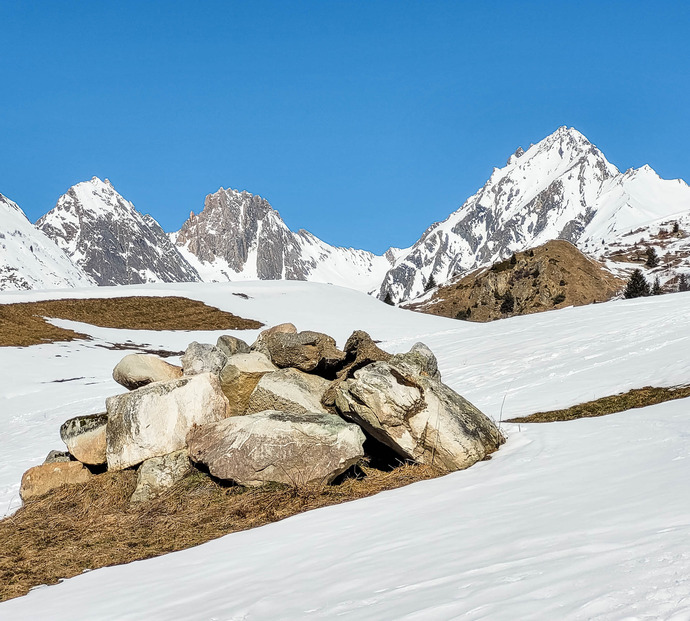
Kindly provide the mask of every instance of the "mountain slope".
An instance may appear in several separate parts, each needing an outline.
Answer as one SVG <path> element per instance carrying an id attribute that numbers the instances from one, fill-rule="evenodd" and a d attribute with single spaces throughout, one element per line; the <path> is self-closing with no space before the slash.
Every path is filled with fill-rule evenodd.
<path id="1" fill-rule="evenodd" d="M 496 169 L 483 187 L 444 221 L 433 224 L 385 276 L 378 294 L 383 300 L 389 293 L 394 302 L 419 296 L 431 275 L 439 284 L 474 268 L 499 261 L 515 252 L 540 245 L 552 239 L 563 239 L 577 245 L 581 250 L 599 259 L 607 259 L 611 243 L 625 244 L 623 236 L 635 228 L 644 237 L 650 237 L 669 218 L 679 218 L 690 225 L 690 188 L 681 180 L 663 181 L 648 166 L 622 174 L 582 134 L 571 128 L 563 127 L 524 152 L 519 148 L 502 169 Z"/>
<path id="2" fill-rule="evenodd" d="M 265 199 L 247 192 L 221 188 L 216 193 L 206 196 L 203 212 L 196 215 L 192 212 L 189 218 L 172 238 L 185 258 L 194 266 L 205 281 L 259 280 L 304 280 L 333 283 L 367 292 L 376 290 L 391 263 L 385 256 L 378 256 L 366 251 L 331 246 L 304 230 L 293 232 L 285 224 L 279 214 Z"/>
<path id="3" fill-rule="evenodd" d="M 108 180 L 103 181 L 94 176 L 90 181 L 79 183 L 72 187 L 59 199 L 55 208 L 38 220 L 36 226 L 57 243 L 74 262 L 80 266 L 99 285 L 137 284 L 151 282 L 178 282 L 199 281 L 199 275 L 178 252 L 158 223 L 151 216 L 140 214 L 131 203 L 118 194 Z"/>
<path id="4" fill-rule="evenodd" d="M 70 260 L 64 252 L 43 233 L 34 227 L 17 204 L 0 194 L 0 290 L 25 289 L 60 288 L 93 285 L 93 281 L 77 266 Z"/>

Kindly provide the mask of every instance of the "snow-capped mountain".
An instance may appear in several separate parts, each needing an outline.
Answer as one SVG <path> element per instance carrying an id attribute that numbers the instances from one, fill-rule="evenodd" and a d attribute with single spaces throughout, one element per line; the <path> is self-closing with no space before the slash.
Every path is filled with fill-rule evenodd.
<path id="1" fill-rule="evenodd" d="M 109 181 L 93 177 L 90 181 L 78 183 L 59 199 L 55 208 L 37 221 L 36 226 L 62 248 L 69 257 L 100 285 L 136 284 L 151 282 L 188 282 L 200 280 L 196 270 L 182 257 L 158 223 L 150 216 L 139 213 L 132 204 L 117 193 Z"/>
<path id="2" fill-rule="evenodd" d="M 690 225 L 690 188 L 682 180 L 666 181 L 661 179 L 647 166 L 621 174 L 593 144 L 575 129 L 562 127 L 526 151 L 519 148 L 502 169 L 495 169 L 486 184 L 443 222 L 433 224 L 385 275 L 378 294 L 383 300 L 389 293 L 393 302 L 411 299 L 422 293 L 430 277 L 439 284 L 479 266 L 495 262 L 515 252 L 540 245 L 552 239 L 566 239 L 588 254 L 601 260 L 642 238 L 650 243 L 663 227 L 675 220 Z M 690 250 L 689 242 L 680 243 Z"/>
<path id="3" fill-rule="evenodd" d="M 61 288 L 94 285 L 93 281 L 67 257 L 65 253 L 43 233 L 35 228 L 17 204 L 0 194 L 0 290 L 56 288 Z"/>
<path id="4" fill-rule="evenodd" d="M 305 280 L 335 284 L 369 292 L 377 290 L 384 275 L 392 265 L 392 254 L 381 256 L 365 251 L 331 246 L 305 230 L 291 231 L 279 215 L 264 198 L 245 192 L 222 188 L 206 197 L 203 210 L 197 215 L 192 213 L 179 231 L 171 236 L 182 254 L 196 269 L 204 281 L 263 280 Z"/>

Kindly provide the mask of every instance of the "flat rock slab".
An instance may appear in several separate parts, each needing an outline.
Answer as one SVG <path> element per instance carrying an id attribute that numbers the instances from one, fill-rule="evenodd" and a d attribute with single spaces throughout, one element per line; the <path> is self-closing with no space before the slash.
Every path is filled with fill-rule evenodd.
<path id="1" fill-rule="evenodd" d="M 186 450 L 181 450 L 170 454 L 149 459 L 143 462 L 137 471 L 137 486 L 131 498 L 132 503 L 143 502 L 155 498 L 186 476 L 191 467 Z"/>
<path id="2" fill-rule="evenodd" d="M 20 489 L 20 497 L 25 501 L 41 496 L 55 489 L 65 485 L 87 483 L 94 475 L 80 462 L 74 461 L 60 462 L 48 463 L 31 468 L 23 474 Z"/>
<path id="3" fill-rule="evenodd" d="M 109 470 L 119 470 L 136 465 L 148 459 L 181 450 L 185 447 L 185 438 L 192 426 L 218 421 L 228 414 L 228 402 L 221 389 L 218 377 L 210 372 L 170 381 L 153 383 L 128 393 L 111 397 L 106 400 L 108 419 L 106 431 L 106 456 Z"/>
<path id="4" fill-rule="evenodd" d="M 229 416 L 236 416 L 244 414 L 247 408 L 250 397 L 262 377 L 268 373 L 278 370 L 265 355 L 258 352 L 251 352 L 244 354 L 237 354 L 229 358 L 219 376 L 222 390 L 229 402 Z"/>
<path id="5" fill-rule="evenodd" d="M 128 354 L 115 366 L 112 376 L 115 381 L 129 390 L 133 390 L 154 382 L 176 379 L 182 377 L 182 368 L 168 363 L 159 357 L 149 354 Z"/>
<path id="6" fill-rule="evenodd" d="M 308 374 L 292 368 L 285 368 L 262 376 L 251 395 L 245 413 L 250 414 L 268 410 L 276 410 L 295 414 L 314 413 L 328 414 L 327 410 L 321 405 L 321 401 L 331 382 L 316 375 Z"/>
<path id="7" fill-rule="evenodd" d="M 68 420 L 60 427 L 60 435 L 70 454 L 82 463 L 92 465 L 106 464 L 106 426 L 108 418 L 106 412 L 97 414 L 79 416 Z"/>
<path id="8" fill-rule="evenodd" d="M 312 413 L 308 414 L 293 414 L 277 411 L 268 411 L 250 415 L 235 417 L 193 429 L 187 438 L 189 456 L 193 461 L 206 465 L 213 476 L 245 486 L 258 486 L 270 482 L 275 482 L 298 486 L 310 483 L 328 483 L 356 463 L 364 456 L 363 447 L 365 436 L 360 428 L 334 415 Z"/>

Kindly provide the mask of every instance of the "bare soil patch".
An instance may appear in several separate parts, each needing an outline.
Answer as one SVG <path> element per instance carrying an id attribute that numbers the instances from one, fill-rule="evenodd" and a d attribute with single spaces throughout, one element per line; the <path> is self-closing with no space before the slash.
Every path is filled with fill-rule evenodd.
<path id="1" fill-rule="evenodd" d="M 624 411 L 631 409 L 644 407 L 675 399 L 690 397 L 690 386 L 679 386 L 667 388 L 649 387 L 642 388 L 580 404 L 566 409 L 536 413 L 529 416 L 509 419 L 505 422 L 518 423 L 541 423 L 573 420 L 588 417 L 596 417 Z"/>
<path id="2" fill-rule="evenodd" d="M 267 486 L 257 489 L 223 486 L 204 473 L 195 471 L 161 497 L 138 506 L 129 506 L 129 499 L 136 485 L 136 473 L 132 470 L 103 473 L 87 484 L 66 486 L 28 503 L 13 515 L 0 522 L 0 601 L 26 594 L 33 586 L 57 583 L 60 579 L 75 576 L 87 570 L 148 558 L 191 547 L 226 534 L 259 526 L 319 507 L 345 502 L 441 475 L 440 471 L 428 466 L 405 464 L 386 472 L 363 466 L 359 473 L 363 478 L 347 478 L 339 485 L 296 488 L 285 486 Z"/>
<path id="3" fill-rule="evenodd" d="M 239 317 L 233 314 L 207 305 L 200 301 L 179 297 L 135 297 L 109 298 L 70 299 L 0 305 L 0 346 L 25 346 L 56 341 L 68 341 L 78 339 L 89 339 L 86 335 L 54 326 L 45 321 L 44 317 L 58 318 L 82 322 L 101 327 L 125 329 L 158 330 L 241 330 L 258 329 L 264 325 L 260 322 Z"/>

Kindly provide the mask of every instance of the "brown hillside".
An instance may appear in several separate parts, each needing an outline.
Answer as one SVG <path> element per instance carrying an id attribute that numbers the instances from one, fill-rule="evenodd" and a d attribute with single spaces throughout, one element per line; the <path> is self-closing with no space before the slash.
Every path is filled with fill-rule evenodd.
<path id="1" fill-rule="evenodd" d="M 405 308 L 434 315 L 477 321 L 488 321 L 514 315 L 540 312 L 568 306 L 577 306 L 608 300 L 621 291 L 625 283 L 606 270 L 601 264 L 587 257 L 571 244 L 561 240 L 554 240 L 534 249 L 515 254 L 514 264 L 512 258 L 472 272 L 452 283 L 439 287 L 430 300 L 408 304 Z M 510 294 L 514 300 L 512 312 L 510 308 Z"/>

